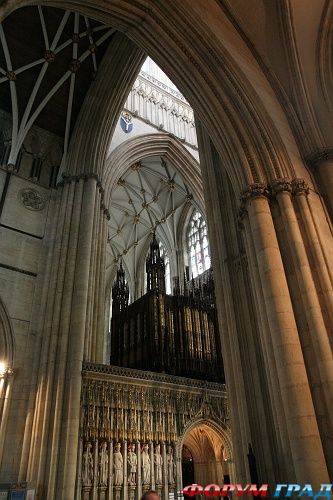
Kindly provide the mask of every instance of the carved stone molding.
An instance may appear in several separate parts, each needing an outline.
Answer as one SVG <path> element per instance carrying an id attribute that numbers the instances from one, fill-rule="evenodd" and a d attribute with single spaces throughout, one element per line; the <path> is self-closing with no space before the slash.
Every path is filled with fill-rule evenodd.
<path id="1" fill-rule="evenodd" d="M 122 377 L 128 377 L 147 381 L 158 382 L 175 383 L 179 385 L 184 385 L 189 387 L 211 389 L 226 392 L 226 388 L 225 384 L 220 384 L 216 382 L 210 382 L 198 380 L 177 376 L 154 372 L 145 371 L 111 365 L 100 364 L 84 362 L 82 366 L 82 371 L 83 375 L 97 374 L 114 375 Z"/>
<path id="2" fill-rule="evenodd" d="M 282 178 L 278 178 L 280 179 L 275 179 L 270 185 L 270 190 L 272 195 L 275 196 L 280 193 L 283 192 L 292 192 L 292 188 L 291 183 L 288 179 Z"/>
<path id="3" fill-rule="evenodd" d="M 241 200 L 245 207 L 247 203 L 247 202 L 253 199 L 260 197 L 267 197 L 269 193 L 268 189 L 266 184 L 259 182 L 258 183 L 254 183 L 249 185 L 247 189 L 242 193 Z"/>
<path id="4" fill-rule="evenodd" d="M 134 441 L 157 442 L 162 441 L 175 442 L 185 431 L 192 422 L 202 419 L 210 419 L 225 428 L 229 427 L 229 410 L 225 392 L 211 387 L 205 389 L 193 387 L 189 388 L 178 384 L 177 377 L 173 377 L 172 383 L 150 384 L 128 377 L 124 380 L 114 376 L 105 375 L 101 378 L 89 374 L 83 377 L 81 400 L 81 426 L 80 435 L 85 441 L 99 440 Z M 152 427 L 152 422 L 157 423 Z M 119 419 L 120 414 L 124 416 Z"/>
<path id="5" fill-rule="evenodd" d="M 308 195 L 310 190 L 308 185 L 305 181 L 305 180 L 300 178 L 296 178 L 292 180 L 291 184 L 292 188 L 292 192 L 294 195 L 298 195 L 303 194 Z"/>
<path id="6" fill-rule="evenodd" d="M 333 148 L 320 148 L 306 157 L 306 160 L 309 165 L 314 167 L 318 166 L 318 164 L 324 161 L 326 161 L 333 160 Z"/>
<path id="7" fill-rule="evenodd" d="M 238 209 L 237 221 L 239 229 L 244 229 L 243 219 L 247 213 L 247 208 L 246 210 L 247 203 L 253 199 L 260 197 L 269 197 L 269 191 L 266 184 L 259 182 L 261 183 L 256 183 L 250 184 L 246 190 L 244 190 L 240 198 L 241 201 L 239 211 Z"/>
<path id="8" fill-rule="evenodd" d="M 40 211 L 44 209 L 46 202 L 45 198 L 35 189 L 31 188 L 24 188 L 19 191 L 18 195 L 20 200 L 24 207 L 29 210 L 36 211 Z"/>

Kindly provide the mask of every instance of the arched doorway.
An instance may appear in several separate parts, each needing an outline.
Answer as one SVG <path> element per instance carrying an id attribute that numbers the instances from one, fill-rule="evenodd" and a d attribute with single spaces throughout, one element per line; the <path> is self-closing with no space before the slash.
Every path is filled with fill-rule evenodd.
<path id="1" fill-rule="evenodd" d="M 185 435 L 182 444 L 181 456 L 182 458 L 182 479 L 183 487 L 193 483 L 199 484 L 203 486 L 210 484 L 217 484 L 221 485 L 225 482 L 230 480 L 232 473 L 230 469 L 230 447 L 224 434 L 208 422 L 203 421 L 193 426 Z"/>

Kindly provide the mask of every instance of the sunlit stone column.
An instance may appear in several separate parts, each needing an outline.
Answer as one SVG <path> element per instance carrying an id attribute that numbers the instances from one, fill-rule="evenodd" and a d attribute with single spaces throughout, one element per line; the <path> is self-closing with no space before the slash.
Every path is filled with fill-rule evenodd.
<path id="1" fill-rule="evenodd" d="M 272 192 L 277 199 L 284 225 L 285 232 L 290 250 L 290 255 L 293 262 L 305 316 L 309 329 L 309 334 L 300 330 L 302 345 L 310 344 L 310 359 L 304 354 L 305 361 L 307 362 L 308 369 L 314 361 L 317 368 L 315 380 L 311 380 L 309 371 L 309 379 L 312 383 L 314 404 L 317 411 L 317 421 L 323 440 L 323 447 L 330 466 L 333 458 L 332 439 L 332 421 L 330 409 L 333 405 L 333 357 L 316 287 L 297 218 L 292 201 L 292 188 L 291 183 L 284 179 L 277 179 L 271 185 Z M 326 404 L 325 415 L 320 415 L 317 409 L 323 406 L 322 398 Z"/>
<path id="2" fill-rule="evenodd" d="M 333 319 L 332 315 L 333 307 L 333 272 L 332 267 L 325 256 L 322 238 L 320 234 L 317 230 L 315 216 L 311 210 L 311 197 L 309 194 L 309 188 L 303 179 L 295 179 L 291 183 L 295 201 L 300 215 L 308 242 L 309 247 L 309 251 L 313 259 L 314 267 L 319 280 L 327 312 L 327 320 L 329 324 L 329 337 L 333 348 Z"/>
<path id="3" fill-rule="evenodd" d="M 317 424 L 295 319 L 279 247 L 268 201 L 266 195 L 266 188 L 262 183 L 250 185 L 244 194 L 243 199 L 248 213 L 250 230 L 252 234 L 263 292 L 269 328 L 266 334 L 271 336 L 276 363 L 279 383 L 286 420 L 297 481 L 301 483 L 317 483 L 328 481 L 328 474 Z"/>
<path id="4" fill-rule="evenodd" d="M 272 408 L 272 426 L 276 436 L 275 443 L 276 462 L 278 466 L 275 471 L 276 478 L 284 478 L 286 482 L 294 480 L 295 474 L 291 456 L 289 437 L 287 431 L 285 418 L 277 373 L 276 362 L 273 349 L 271 336 L 266 334 L 269 329 L 267 314 L 258 266 L 257 259 L 248 217 L 242 218 L 242 225 L 244 232 L 246 248 L 249 265 L 249 272 L 251 280 L 254 297 L 254 303 L 259 324 L 258 333 L 260 344 L 262 350 L 268 384 L 268 395 L 270 399 Z M 229 469 L 234 469 L 234 462 L 230 462 Z"/>
<path id="5" fill-rule="evenodd" d="M 76 473 L 76 458 L 78 441 L 80 409 L 81 375 L 84 343 L 89 274 L 93 227 L 93 219 L 97 181 L 95 177 L 90 177 L 85 181 L 77 250 L 77 260 L 79 264 L 76 269 L 74 280 L 72 309 L 68 350 L 68 360 L 66 376 L 67 380 L 65 392 L 65 406 L 66 410 L 62 428 L 62 445 L 61 462 L 59 466 L 59 478 L 64 484 L 63 498 L 72 498 Z"/>

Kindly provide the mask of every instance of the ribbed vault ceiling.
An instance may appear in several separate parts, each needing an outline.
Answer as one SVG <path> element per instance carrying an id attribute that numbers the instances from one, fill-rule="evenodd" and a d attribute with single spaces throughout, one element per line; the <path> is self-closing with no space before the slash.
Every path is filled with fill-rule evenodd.
<path id="1" fill-rule="evenodd" d="M 175 248 L 177 239 L 177 227 L 181 216 L 192 207 L 196 206 L 196 201 L 174 166 L 158 156 L 145 159 L 131 166 L 119 180 L 111 195 L 111 203 L 109 227 L 109 241 L 114 261 L 118 261 L 121 256 L 127 267 L 132 268 L 131 261 L 135 260 L 147 246 L 154 231 L 165 246 L 168 252 Z"/>
<path id="2" fill-rule="evenodd" d="M 0 108 L 12 114 L 13 125 L 11 157 L 9 163 L 15 163 L 19 151 L 29 130 L 34 124 L 64 139 L 64 152 L 66 152 L 73 128 L 85 97 L 92 82 L 95 78 L 101 61 L 115 30 L 75 12 L 49 7 L 36 6 L 17 9 L 0 24 Z"/>
<path id="3" fill-rule="evenodd" d="M 223 452 L 224 448 L 223 442 L 220 436 L 206 424 L 203 424 L 196 427 L 189 432 L 184 441 L 184 445 L 186 445 L 190 451 L 195 461 L 199 462 L 203 462 L 211 460 L 223 460 L 224 456 Z"/>

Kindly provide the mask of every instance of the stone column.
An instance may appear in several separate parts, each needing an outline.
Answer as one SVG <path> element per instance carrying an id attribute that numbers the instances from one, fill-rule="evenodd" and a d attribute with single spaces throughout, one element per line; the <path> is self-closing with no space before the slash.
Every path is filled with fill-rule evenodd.
<path id="1" fill-rule="evenodd" d="M 100 194 L 96 188 L 95 204 L 93 213 L 94 215 L 93 224 L 92 245 L 89 268 L 88 292 L 86 316 L 86 329 L 84 353 L 84 360 L 88 360 L 96 363 L 95 354 L 95 340 L 96 332 L 94 328 L 95 293 L 96 277 L 98 275 L 99 271 L 96 261 L 98 240 L 100 211 L 99 209 L 100 205 Z"/>
<path id="2" fill-rule="evenodd" d="M 258 331 L 259 343 L 262 351 L 268 386 L 268 393 L 271 403 L 273 417 L 271 422 L 272 430 L 276 436 L 276 462 L 278 466 L 276 470 L 276 478 L 284 477 L 287 482 L 294 480 L 295 474 L 291 456 L 289 437 L 287 431 L 285 418 L 277 374 L 276 362 L 273 351 L 271 337 L 265 333 L 269 328 L 263 293 L 252 235 L 249 223 L 248 217 L 244 217 L 242 225 L 244 229 L 245 243 L 249 265 L 249 271 L 254 298 L 254 303 L 259 325 Z M 233 482 L 237 476 L 235 469 L 235 463 L 233 460 L 228 467 L 233 470 Z"/>
<path id="3" fill-rule="evenodd" d="M 81 373 L 83 357 L 84 339 L 86 328 L 85 324 L 88 292 L 89 274 L 92 241 L 94 208 L 97 182 L 95 177 L 89 177 L 85 182 L 84 187 L 76 260 L 78 264 L 75 271 L 70 324 L 70 332 L 68 346 L 68 359 L 66 375 L 66 383 L 64 401 L 65 413 L 62 426 L 62 437 L 59 468 L 58 473 L 60 484 L 64 484 L 63 498 L 71 498 L 73 494 L 76 471 L 76 455 L 77 451 L 80 409 L 81 379 Z"/>
<path id="4" fill-rule="evenodd" d="M 251 185 L 244 194 L 243 198 L 247 208 L 250 226 L 256 253 L 259 273 L 263 290 L 266 311 L 270 332 L 266 331 L 266 335 L 271 335 L 271 339 L 276 363 L 279 383 L 286 420 L 296 478 L 299 483 L 317 483 L 328 481 L 328 474 L 314 410 L 301 347 L 285 274 L 271 213 L 266 194 L 266 187 L 260 183 Z"/>
<path id="5" fill-rule="evenodd" d="M 106 252 L 108 232 L 107 227 L 107 219 L 111 218 L 103 203 L 101 209 L 100 224 L 101 222 L 101 233 L 99 243 L 101 248 L 100 269 L 100 276 L 99 287 L 97 291 L 98 297 L 98 308 L 97 323 L 96 327 L 99 337 L 98 341 L 97 362 L 101 363 L 105 362 L 105 358 L 106 352 L 104 344 L 105 332 L 105 321 L 104 319 L 105 303 L 106 275 Z"/>
<path id="6" fill-rule="evenodd" d="M 81 478 L 82 472 L 82 463 L 83 445 L 83 441 L 82 437 L 80 437 L 78 451 L 77 475 L 76 481 L 76 485 L 75 500 L 81 500 L 82 494 L 82 482 Z"/>
<path id="7" fill-rule="evenodd" d="M 32 409 L 35 405 L 35 412 L 33 422 L 28 422 L 25 428 L 24 445 L 21 467 L 20 478 L 26 474 L 26 479 L 37 482 L 37 487 L 44 482 L 45 462 L 41 457 L 46 457 L 48 433 L 51 416 L 52 390 L 54 370 L 54 363 L 57 341 L 56 333 L 59 325 L 61 306 L 61 296 L 63 292 L 65 277 L 65 266 L 70 230 L 71 209 L 69 205 L 72 201 L 74 186 L 67 183 L 57 192 L 56 230 L 53 236 L 52 249 L 48 257 L 52 262 L 52 268 L 48 276 L 48 289 L 45 293 L 45 306 L 44 315 L 39 326 L 43 328 L 42 344 L 38 354 L 39 363 L 34 372 L 35 378 L 29 403 L 32 403 Z"/>
<path id="8" fill-rule="evenodd" d="M 311 383 L 314 404 L 317 410 L 318 425 L 323 439 L 323 445 L 330 470 L 333 474 L 332 424 L 332 419 L 330 409 L 333 405 L 333 358 L 330 344 L 313 276 L 291 197 L 292 188 L 290 183 L 283 179 L 277 179 L 271 186 L 273 193 L 277 199 L 283 221 L 297 280 L 305 315 L 309 329 L 309 334 L 300 330 L 301 340 L 303 346 L 310 342 L 310 358 L 303 354 L 308 367 L 309 379 Z M 315 379 L 311 381 L 310 368 L 315 360 L 316 374 Z M 323 400 L 326 404 L 326 410 L 321 417 L 320 410 Z"/>
<path id="9" fill-rule="evenodd" d="M 60 423 L 63 409 L 63 400 L 66 387 L 66 369 L 68 342 L 68 334 L 70 326 L 71 314 L 71 309 L 73 298 L 73 286 L 75 274 L 75 264 L 77 253 L 77 248 L 79 235 L 80 217 L 84 187 L 84 178 L 69 178 L 65 180 L 69 183 L 69 196 L 67 202 L 67 207 L 66 222 L 63 234 L 62 246 L 61 263 L 59 267 L 57 301 L 55 310 L 59 320 L 56 322 L 53 316 L 52 335 L 52 340 L 57 337 L 55 332 L 59 330 L 59 338 L 57 346 L 56 354 L 58 361 L 52 369 L 54 363 L 50 362 L 50 372 L 49 379 L 51 388 L 54 379 L 54 398 L 53 407 L 50 412 L 49 418 L 54 427 L 52 430 L 52 451 L 49 459 L 46 463 L 46 474 L 48 474 L 48 497 L 57 489 L 56 480 L 56 465 L 58 462 L 59 445 L 62 427 Z M 63 286 L 62 291 L 62 298 L 60 294 L 61 286 Z"/>
<path id="10" fill-rule="evenodd" d="M 319 232 L 317 232 L 315 215 L 311 210 L 311 199 L 309 196 L 309 188 L 303 179 L 294 179 L 291 184 L 297 208 L 300 215 L 308 242 L 309 252 L 313 258 L 314 268 L 317 273 L 318 279 L 320 283 L 327 312 L 327 319 L 329 326 L 329 336 L 333 348 L 333 319 L 331 313 L 333 309 L 333 272 L 325 254 Z"/>

